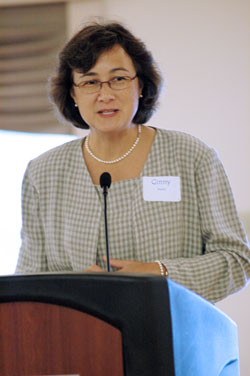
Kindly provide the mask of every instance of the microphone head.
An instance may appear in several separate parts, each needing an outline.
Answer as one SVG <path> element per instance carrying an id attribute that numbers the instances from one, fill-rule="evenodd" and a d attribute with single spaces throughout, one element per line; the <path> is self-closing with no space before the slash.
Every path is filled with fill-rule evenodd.
<path id="1" fill-rule="evenodd" d="M 111 176 L 108 172 L 104 172 L 100 177 L 100 184 L 101 188 L 110 188 L 111 182 Z"/>

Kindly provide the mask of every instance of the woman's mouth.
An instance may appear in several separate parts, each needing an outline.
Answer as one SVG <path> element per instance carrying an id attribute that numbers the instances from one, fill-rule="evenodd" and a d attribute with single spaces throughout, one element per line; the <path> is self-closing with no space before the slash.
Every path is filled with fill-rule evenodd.
<path id="1" fill-rule="evenodd" d="M 98 113 L 100 116 L 107 117 L 113 116 L 119 111 L 116 109 L 106 109 L 98 111 Z"/>

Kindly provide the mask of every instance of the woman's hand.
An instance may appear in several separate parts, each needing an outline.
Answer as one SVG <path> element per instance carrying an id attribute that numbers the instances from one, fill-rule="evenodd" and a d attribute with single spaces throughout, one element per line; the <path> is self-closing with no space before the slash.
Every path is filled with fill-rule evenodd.
<path id="1" fill-rule="evenodd" d="M 95 264 L 92 265 L 85 270 L 83 271 L 86 272 L 104 272 L 104 270 L 99 266 Z"/>
<path id="2" fill-rule="evenodd" d="M 130 260 L 111 259 L 113 258 L 110 259 L 110 265 L 118 270 L 117 271 L 117 272 L 128 273 L 136 273 L 153 274 L 160 275 L 161 273 L 159 266 L 156 262 L 141 262 Z M 106 262 L 106 256 L 104 259 L 105 259 Z"/>

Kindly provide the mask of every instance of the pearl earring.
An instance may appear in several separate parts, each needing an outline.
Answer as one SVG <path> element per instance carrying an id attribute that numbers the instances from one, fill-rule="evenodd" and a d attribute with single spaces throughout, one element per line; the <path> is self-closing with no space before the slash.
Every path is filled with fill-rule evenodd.
<path id="1" fill-rule="evenodd" d="M 78 107 L 78 104 L 76 103 L 73 105 L 76 107 Z"/>
<path id="2" fill-rule="evenodd" d="M 140 98 L 143 98 L 143 96 L 144 95 L 140 94 Z"/>

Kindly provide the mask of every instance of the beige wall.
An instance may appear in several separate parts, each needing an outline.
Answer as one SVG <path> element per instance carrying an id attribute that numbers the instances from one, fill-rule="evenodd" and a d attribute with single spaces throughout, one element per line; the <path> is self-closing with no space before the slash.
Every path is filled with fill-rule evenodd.
<path id="1" fill-rule="evenodd" d="M 77 1 L 69 5 L 69 34 L 78 29 L 79 25 L 96 16 L 122 21 L 145 42 L 157 61 L 165 78 L 165 87 L 162 94 L 159 110 L 149 123 L 160 127 L 181 130 L 194 135 L 216 148 L 229 176 L 241 216 L 250 237 L 250 149 L 249 145 L 250 135 L 250 6 L 249 0 L 191 0 L 187 1 L 183 0 L 113 0 L 93 1 Z M 226 299 L 217 306 L 225 312 L 238 324 L 241 368 L 241 376 L 249 376 L 250 322 L 250 285 L 245 290 Z"/>

